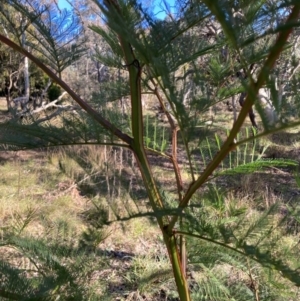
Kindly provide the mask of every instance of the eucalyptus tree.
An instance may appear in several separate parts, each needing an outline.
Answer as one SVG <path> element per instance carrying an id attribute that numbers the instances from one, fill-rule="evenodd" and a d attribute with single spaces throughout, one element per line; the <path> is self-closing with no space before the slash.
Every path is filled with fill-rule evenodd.
<path id="1" fill-rule="evenodd" d="M 107 0 L 95 2 L 106 26 L 90 25 L 91 29 L 107 42 L 109 52 L 96 54 L 97 59 L 108 67 L 122 69 L 126 74 L 102 93 L 88 101 L 77 94 L 62 80 L 61 73 L 65 55 L 58 56 L 56 52 L 65 50 L 64 38 L 60 34 L 59 27 L 52 28 L 52 14 L 43 7 L 29 11 L 22 1 L 10 1 L 15 8 L 31 20 L 40 35 L 31 34 L 38 42 L 31 45 L 43 55 L 42 60 L 1 34 L 0 41 L 29 58 L 74 99 L 82 109 L 76 116 L 64 113 L 59 127 L 48 123 L 38 124 L 29 118 L 20 122 L 1 123 L 1 141 L 3 148 L 10 150 L 65 145 L 88 144 L 110 145 L 129 149 L 134 155 L 151 207 L 147 213 L 142 211 L 134 216 L 127 210 L 128 216 L 116 215 L 116 219 L 126 219 L 147 214 L 156 218 L 168 253 L 180 300 L 191 300 L 189 281 L 186 271 L 186 253 L 184 236 L 197 239 L 198 259 L 205 279 L 200 279 L 197 300 L 271 300 L 282 300 L 280 294 L 285 291 L 284 285 L 278 286 L 278 282 L 286 284 L 280 277 L 288 279 L 292 284 L 288 298 L 296 298 L 300 278 L 296 256 L 298 249 L 297 243 L 283 249 L 280 242 L 284 240 L 285 229 L 281 229 L 287 218 L 275 214 L 276 206 L 271 207 L 258 217 L 251 220 L 246 209 L 232 205 L 227 211 L 224 199 L 215 194 L 219 210 L 216 215 L 205 202 L 201 189 L 219 176 L 251 172 L 267 166 L 278 166 L 297 165 L 297 162 L 276 160 L 269 161 L 258 159 L 234 165 L 230 160 L 237 148 L 249 141 L 268 134 L 299 125 L 299 120 L 290 120 L 275 127 L 266 122 L 263 112 L 259 109 L 264 127 L 257 136 L 237 141 L 238 133 L 256 101 L 259 90 L 267 84 L 274 85 L 272 71 L 278 59 L 282 56 L 293 30 L 299 26 L 300 1 L 283 1 L 271 7 L 274 11 L 287 13 L 270 28 L 262 31 L 261 22 L 268 22 L 270 1 L 257 1 L 253 4 L 246 1 L 178 1 L 180 9 L 165 22 L 159 22 L 151 11 L 147 10 L 137 1 Z M 245 94 L 242 108 L 223 141 L 217 137 L 217 148 L 210 150 L 210 157 L 193 157 L 193 145 L 208 139 L 207 134 L 201 134 L 195 139 L 198 126 L 205 127 L 206 111 L 216 103 L 241 93 Z M 170 136 L 168 148 L 152 149 L 147 144 L 144 129 L 145 114 L 142 104 L 142 94 L 152 94 L 167 117 Z M 227 285 L 223 274 L 217 275 L 210 271 L 211 266 L 218 272 L 217 264 L 249 272 L 252 290 L 244 284 Z M 149 158 L 153 155 L 171 162 L 174 176 L 172 187 L 153 173 Z M 119 112 L 102 106 L 103 102 L 116 100 L 123 96 L 129 96 L 131 107 L 128 124 L 119 116 Z M 185 152 L 187 178 L 183 178 L 182 165 L 178 156 L 178 149 Z M 47 292 L 42 286 L 34 291 L 41 298 L 55 291 L 52 286 Z M 253 264 L 259 264 L 260 268 L 256 275 L 261 281 L 254 282 L 251 272 Z M 5 235 L 4 240 L 7 245 L 19 245 L 14 236 Z M 49 22 L 43 22 L 43 11 L 51 17 Z M 253 64 L 258 64 L 257 72 L 253 73 Z M 207 27 L 207 33 L 199 32 L 202 27 Z M 258 43 L 264 38 L 269 39 L 268 43 Z M 290 92 L 290 99 L 297 97 Z M 233 84 L 225 82 L 232 78 Z M 54 45 L 48 49 L 43 45 Z"/>

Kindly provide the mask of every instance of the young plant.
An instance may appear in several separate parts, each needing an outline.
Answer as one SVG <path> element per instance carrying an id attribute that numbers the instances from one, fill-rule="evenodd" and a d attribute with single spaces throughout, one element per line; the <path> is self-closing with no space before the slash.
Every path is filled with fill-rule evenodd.
<path id="1" fill-rule="evenodd" d="M 262 215 L 247 223 L 236 217 L 238 210 L 231 210 L 232 216 L 225 216 L 222 197 L 218 199 L 219 214 L 213 215 L 199 197 L 198 191 L 218 175 L 224 174 L 252 172 L 256 169 L 278 163 L 243 159 L 235 164 L 231 158 L 228 169 L 221 171 L 217 167 L 241 145 L 260 136 L 297 125 L 299 121 L 276 127 L 267 127 L 256 137 L 248 135 L 247 139 L 236 140 L 241 127 L 256 101 L 257 94 L 269 79 L 272 69 L 283 51 L 290 36 L 299 19 L 300 5 L 298 0 L 288 4 L 283 3 L 281 8 L 285 13 L 285 19 L 274 28 L 261 32 L 256 25 L 264 19 L 268 22 L 269 15 L 264 13 L 264 4 L 256 5 L 241 3 L 235 9 L 223 1 L 188 1 L 176 17 L 169 16 L 169 21 L 158 21 L 136 1 L 110 0 L 93 1 L 102 13 L 105 26 L 90 25 L 90 29 L 97 33 L 109 45 L 109 51 L 104 54 L 97 53 L 96 58 L 108 66 L 121 68 L 128 73 L 124 76 L 129 88 L 130 108 L 130 129 L 115 118 L 118 114 L 109 109 L 99 109 L 76 93 L 57 75 L 34 55 L 0 33 L 0 41 L 29 58 L 76 101 L 82 110 L 77 116 L 62 116 L 61 128 L 50 125 L 38 125 L 29 118 L 28 123 L 10 122 L 1 125 L 1 142 L 10 149 L 15 149 L 56 145 L 93 144 L 117 146 L 129 149 L 135 157 L 152 210 L 151 214 L 156 217 L 169 257 L 180 300 L 185 301 L 192 300 L 186 270 L 186 254 L 185 237 L 192 237 L 199 240 L 199 251 L 205 251 L 209 244 L 216 253 L 211 255 L 216 262 L 224 250 L 231 262 L 235 258 L 248 258 L 266 268 L 275 270 L 299 287 L 300 276 L 296 266 L 285 260 L 287 256 L 277 248 L 275 237 L 270 235 L 275 226 L 270 220 L 274 215 L 275 205 Z M 196 168 L 191 150 L 198 120 L 204 119 L 206 111 L 223 99 L 218 93 L 239 70 L 243 70 L 244 75 L 241 81 L 237 79 L 235 84 L 240 86 L 234 93 L 247 92 L 241 111 L 224 141 L 215 136 L 217 148 L 212 148 L 206 134 L 200 139 L 207 142 L 209 153 L 202 168 Z M 165 147 L 164 137 L 161 145 L 157 145 L 157 124 L 154 128 L 153 149 L 149 139 L 148 118 L 143 112 L 142 96 L 146 92 L 154 96 L 168 121 L 171 139 L 169 147 Z M 149 159 L 150 154 L 167 159 L 173 165 L 175 194 L 166 194 L 170 187 L 163 186 L 153 174 Z M 204 69 L 211 56 L 222 56 L 228 63 L 221 66 L 217 73 Z M 183 180 L 182 169 L 177 150 L 184 151 L 188 179 Z M 217 280 L 207 267 L 201 266 L 212 283 L 222 286 L 225 281 Z M 268 49 L 260 47 L 256 42 L 275 33 Z M 206 23 L 211 30 L 213 38 L 204 38 L 206 34 L 200 30 Z M 235 55 L 235 60 L 226 56 L 226 48 Z M 251 73 L 255 62 L 259 67 L 255 76 Z M 173 196 L 172 207 L 166 195 Z M 200 105 L 192 105 L 202 98 Z M 145 139 L 144 118 L 147 126 Z M 287 165 L 296 162 L 281 163 Z M 201 150 L 203 161 L 205 156 Z M 228 294 L 227 290 L 219 290 Z M 28 13 L 23 8 L 22 13 Z M 240 12 L 242 17 L 237 17 Z"/>

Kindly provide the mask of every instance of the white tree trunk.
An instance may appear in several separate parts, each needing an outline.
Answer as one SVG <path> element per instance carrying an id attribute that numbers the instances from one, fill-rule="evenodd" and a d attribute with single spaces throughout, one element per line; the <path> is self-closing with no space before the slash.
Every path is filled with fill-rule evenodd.
<path id="1" fill-rule="evenodd" d="M 24 97 L 26 97 L 28 103 L 29 100 L 30 92 L 29 69 L 29 62 L 28 57 L 25 56 L 24 59 L 24 93 Z M 25 31 L 23 31 L 22 36 L 22 47 L 25 48 L 26 48 L 26 36 Z M 22 18 L 22 22 L 24 21 Z M 22 26 L 23 28 L 23 25 Z"/>

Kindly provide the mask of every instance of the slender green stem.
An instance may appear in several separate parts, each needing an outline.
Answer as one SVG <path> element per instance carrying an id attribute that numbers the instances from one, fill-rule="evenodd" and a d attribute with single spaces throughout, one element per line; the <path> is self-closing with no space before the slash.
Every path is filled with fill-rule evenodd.
<path id="1" fill-rule="evenodd" d="M 246 164 L 247 160 L 245 159 L 247 159 L 248 149 L 248 145 L 246 142 L 243 155 L 244 159 L 243 164 Z M 249 135 L 249 130 L 247 126 L 246 131 L 246 137 L 250 136 Z M 253 157 L 251 161 L 252 163 L 253 161 Z"/>
<path id="2" fill-rule="evenodd" d="M 146 145 L 148 149 L 149 146 L 149 130 L 148 132 L 149 128 L 149 115 L 147 115 L 146 118 L 146 138 L 147 140 Z"/>
<path id="3" fill-rule="evenodd" d="M 236 145 L 237 146 L 241 145 L 248 142 L 257 140 L 259 138 L 267 136 L 271 134 L 279 132 L 287 129 L 294 128 L 300 125 L 300 121 L 299 121 L 285 125 L 281 127 L 276 127 L 260 133 L 258 134 L 253 135 L 247 138 L 237 142 Z"/>
<path id="4" fill-rule="evenodd" d="M 146 147 L 145 149 L 146 151 L 155 155 L 160 156 L 164 158 L 166 158 L 170 160 L 171 160 L 171 156 L 167 154 L 166 154 L 163 152 L 152 149 L 153 148 L 148 148 Z"/>
<path id="5" fill-rule="evenodd" d="M 169 256 L 173 269 L 174 276 L 177 287 L 180 300 L 181 301 L 191 301 L 188 285 L 186 280 L 185 273 L 182 268 L 182 266 L 178 251 L 176 239 L 176 238 L 173 232 L 170 236 L 167 231 L 164 231 L 164 240 L 168 250 Z"/>
<path id="6" fill-rule="evenodd" d="M 153 138 L 153 149 L 156 150 L 156 146 L 158 146 L 157 141 L 157 119 L 155 119 L 154 129 Z"/>
<path id="7" fill-rule="evenodd" d="M 143 127 L 143 120 L 141 96 L 141 75 L 142 67 L 135 56 L 131 45 L 123 37 L 119 35 L 119 40 L 124 54 L 126 65 L 128 69 L 131 95 L 131 115 L 133 139 L 131 142 L 131 147 L 135 155 L 148 195 L 152 207 L 154 211 L 158 209 L 164 209 L 162 198 L 155 183 L 147 157 L 144 146 Z M 188 284 L 182 269 L 176 242 L 175 237 L 172 231 L 168 231 L 168 225 L 169 221 L 167 217 L 157 217 L 158 223 L 164 236 L 164 240 L 168 250 L 169 256 L 172 266 L 174 276 L 180 298 L 181 301 L 190 301 Z M 108 0 L 107 3 L 108 8 L 114 9 L 121 15 L 118 5 L 114 0 Z"/>

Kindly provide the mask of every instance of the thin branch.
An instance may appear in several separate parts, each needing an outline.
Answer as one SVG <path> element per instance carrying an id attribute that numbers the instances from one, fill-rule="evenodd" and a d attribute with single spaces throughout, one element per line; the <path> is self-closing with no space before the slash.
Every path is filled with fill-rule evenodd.
<path id="1" fill-rule="evenodd" d="M 172 134 L 172 154 L 170 158 L 173 165 L 173 167 L 175 174 L 177 186 L 177 189 L 179 197 L 179 203 L 181 200 L 181 193 L 183 189 L 183 184 L 179 166 L 178 164 L 177 155 L 177 135 L 179 128 L 175 123 L 171 115 L 165 106 L 162 98 L 158 91 L 157 87 L 157 83 L 156 85 L 153 79 L 151 80 L 155 86 L 154 93 L 159 101 L 161 107 L 167 117 L 169 123 L 171 128 Z M 193 170 L 192 173 L 193 175 Z"/>
<path id="2" fill-rule="evenodd" d="M 176 230 L 175 233 L 175 235 L 182 235 L 197 238 L 211 243 L 216 244 L 223 247 L 235 252 L 241 255 L 246 256 L 247 256 L 247 254 L 226 244 L 223 243 L 206 237 L 196 234 L 183 231 L 180 231 Z M 252 259 L 258 262 L 255 258 L 250 258 Z"/>
<path id="3" fill-rule="evenodd" d="M 300 125 L 300 121 L 297 121 L 297 122 L 286 124 L 280 127 L 276 127 L 263 132 L 255 135 L 256 136 L 251 136 L 245 139 L 236 142 L 236 147 L 243 144 L 257 139 L 258 138 L 264 137 L 274 133 L 277 133 L 284 130 L 296 127 Z"/>

